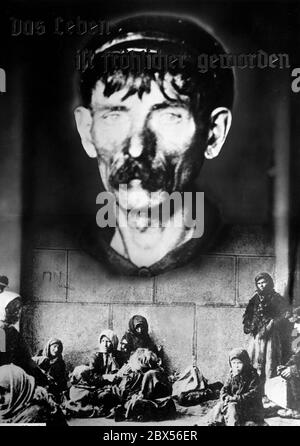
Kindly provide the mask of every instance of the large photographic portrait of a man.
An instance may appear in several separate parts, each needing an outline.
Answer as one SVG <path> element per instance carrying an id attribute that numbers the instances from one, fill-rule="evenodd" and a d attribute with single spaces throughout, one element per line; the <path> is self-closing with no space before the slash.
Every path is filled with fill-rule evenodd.
<path id="1" fill-rule="evenodd" d="M 0 33 L 7 51 L 0 53 L 0 117 L 0 157 L 2 164 L 0 193 L 0 423 L 40 422 L 47 425 L 140 426 L 142 422 L 158 426 L 193 425 L 261 425 L 300 424 L 298 327 L 299 311 L 299 200 L 297 174 L 299 168 L 297 95 L 299 6 L 290 2 L 178 2 L 163 0 L 160 5 L 144 0 L 143 6 L 128 1 L 63 3 L 32 3 L 26 8 L 14 2 L 6 6 Z"/>

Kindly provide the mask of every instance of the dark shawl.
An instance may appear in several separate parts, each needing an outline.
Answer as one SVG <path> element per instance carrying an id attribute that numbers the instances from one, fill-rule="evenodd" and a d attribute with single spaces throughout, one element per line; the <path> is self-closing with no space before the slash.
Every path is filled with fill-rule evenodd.
<path id="1" fill-rule="evenodd" d="M 242 417 L 245 421 L 250 420 L 261 420 L 263 416 L 263 408 L 262 404 L 263 388 L 261 381 L 255 369 L 251 365 L 249 356 L 246 350 L 237 348 L 231 351 L 229 357 L 229 362 L 236 358 L 243 362 L 244 367 L 241 374 L 234 376 L 231 371 L 226 382 L 221 391 L 221 398 L 224 402 L 227 396 L 233 396 L 237 397 L 239 409 L 240 409 Z"/>
<path id="2" fill-rule="evenodd" d="M 283 318 L 288 308 L 287 304 L 282 296 L 276 292 L 275 293 L 273 280 L 268 273 L 260 273 L 255 279 L 256 285 L 259 280 L 264 279 L 267 281 L 267 287 L 261 292 L 258 288 L 250 300 L 243 316 L 243 325 L 245 334 L 250 334 L 254 336 L 261 330 L 266 327 L 269 322 L 273 319 L 278 319 Z"/>
<path id="3" fill-rule="evenodd" d="M 129 354 L 137 350 L 137 348 L 147 348 L 157 354 L 157 348 L 156 346 L 150 337 L 148 333 L 148 324 L 146 318 L 140 315 L 134 315 L 129 321 L 129 329 L 124 335 L 122 339 L 126 339 L 128 346 L 128 350 Z M 144 329 L 143 328 L 143 333 L 138 333 L 136 330 L 137 325 L 142 325 Z"/>

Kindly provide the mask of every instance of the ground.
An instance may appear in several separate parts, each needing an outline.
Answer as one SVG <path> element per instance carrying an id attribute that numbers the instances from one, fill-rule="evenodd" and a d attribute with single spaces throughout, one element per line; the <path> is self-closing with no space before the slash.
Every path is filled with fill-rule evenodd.
<path id="1" fill-rule="evenodd" d="M 116 422 L 114 420 L 105 418 L 97 418 L 85 419 L 79 418 L 68 420 L 69 425 L 74 426 L 157 426 L 207 426 L 208 422 L 208 413 L 213 406 L 215 405 L 216 401 L 209 401 L 203 405 L 193 406 L 186 408 L 177 405 L 177 415 L 176 419 L 144 423 L 142 422 L 134 422 L 130 421 Z M 270 426 L 300 426 L 300 420 L 285 419 L 275 416 L 265 418 L 266 423 Z"/>

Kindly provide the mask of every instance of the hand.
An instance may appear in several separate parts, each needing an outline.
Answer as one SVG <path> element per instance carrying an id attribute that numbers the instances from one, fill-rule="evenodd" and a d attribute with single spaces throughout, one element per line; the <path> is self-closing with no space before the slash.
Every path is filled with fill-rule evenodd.
<path id="1" fill-rule="evenodd" d="M 285 368 L 285 366 L 281 365 L 280 364 L 277 368 L 277 375 L 280 375 L 281 373 Z"/>
<path id="2" fill-rule="evenodd" d="M 292 376 L 292 372 L 290 367 L 287 367 L 281 372 L 281 376 L 286 379 L 290 379 Z"/>

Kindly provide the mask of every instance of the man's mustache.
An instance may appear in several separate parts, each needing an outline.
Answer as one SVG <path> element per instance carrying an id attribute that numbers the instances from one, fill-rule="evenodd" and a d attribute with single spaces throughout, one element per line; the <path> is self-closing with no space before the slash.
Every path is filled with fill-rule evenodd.
<path id="1" fill-rule="evenodd" d="M 148 162 L 145 160 L 138 160 L 127 158 L 122 166 L 115 169 L 113 168 L 109 178 L 109 182 L 112 187 L 116 189 L 122 184 L 129 184 L 131 180 L 138 179 L 141 181 L 141 187 L 149 192 L 153 192 L 159 190 L 163 190 L 171 193 L 172 179 L 172 169 L 162 164 L 157 165 L 153 168 L 153 164 Z"/>

